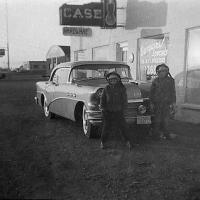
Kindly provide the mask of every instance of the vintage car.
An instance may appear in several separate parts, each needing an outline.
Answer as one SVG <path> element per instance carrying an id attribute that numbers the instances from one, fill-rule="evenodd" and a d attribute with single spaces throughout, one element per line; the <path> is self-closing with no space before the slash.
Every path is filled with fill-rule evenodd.
<path id="1" fill-rule="evenodd" d="M 133 123 L 137 125 L 149 126 L 151 123 L 150 103 L 147 97 L 143 98 L 142 94 L 137 82 L 133 81 L 130 71 L 130 67 L 126 64 L 121 62 L 107 61 L 81 61 L 77 62 L 68 62 L 57 65 L 52 71 L 48 81 L 41 81 L 36 83 L 36 93 L 35 102 L 43 107 L 44 115 L 48 118 L 52 118 L 57 115 L 67 118 L 71 120 L 81 122 L 82 124 L 84 134 L 88 137 L 94 137 L 98 133 L 97 129 L 102 122 L 102 115 L 100 109 L 99 110 L 100 99 L 103 89 L 108 83 L 105 77 L 107 73 L 114 71 L 121 75 L 121 79 L 126 88 L 128 100 L 128 105 L 125 114 L 125 118 L 128 123 Z"/>

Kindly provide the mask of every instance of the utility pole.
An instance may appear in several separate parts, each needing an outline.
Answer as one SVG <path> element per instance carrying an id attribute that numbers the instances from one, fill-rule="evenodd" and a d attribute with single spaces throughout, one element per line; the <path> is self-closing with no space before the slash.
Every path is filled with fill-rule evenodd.
<path id="1" fill-rule="evenodd" d="M 8 22 L 8 9 L 7 0 L 5 0 L 6 10 L 6 26 L 7 40 L 7 57 L 8 71 L 10 71 L 10 66 L 9 51 L 9 37 Z"/>

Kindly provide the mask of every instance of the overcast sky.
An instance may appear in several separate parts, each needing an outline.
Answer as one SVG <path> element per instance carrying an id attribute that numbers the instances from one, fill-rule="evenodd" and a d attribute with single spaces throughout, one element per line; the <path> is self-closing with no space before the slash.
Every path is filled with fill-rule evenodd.
<path id="1" fill-rule="evenodd" d="M 0 25 L 1 23 L 0 32 L 0 48 L 6 47 L 7 42 L 6 19 L 6 1 L 7 1 L 8 19 L 8 35 L 9 41 L 10 63 L 11 68 L 19 67 L 24 61 L 33 60 L 45 60 L 48 49 L 53 45 L 69 45 L 69 37 L 62 35 L 62 26 L 59 25 L 59 7 L 64 3 L 77 4 L 81 4 L 93 1 L 99 1 L 101 0 L 0 0 Z M 0 67 L 7 67 L 7 60 L 6 56 L 0 58 Z"/>

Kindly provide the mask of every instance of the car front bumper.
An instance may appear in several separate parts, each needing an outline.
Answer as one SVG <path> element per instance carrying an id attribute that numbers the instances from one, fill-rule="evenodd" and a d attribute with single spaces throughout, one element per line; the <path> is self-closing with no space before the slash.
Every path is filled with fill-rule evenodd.
<path id="1" fill-rule="evenodd" d="M 133 124 L 144 125 L 148 125 L 152 123 L 152 117 L 150 115 L 138 116 L 126 116 L 126 113 L 125 115 L 125 119 L 128 124 Z M 101 111 L 96 111 L 89 110 L 85 111 L 88 113 L 88 120 L 91 124 L 95 125 L 99 125 L 102 124 L 102 115 Z"/>

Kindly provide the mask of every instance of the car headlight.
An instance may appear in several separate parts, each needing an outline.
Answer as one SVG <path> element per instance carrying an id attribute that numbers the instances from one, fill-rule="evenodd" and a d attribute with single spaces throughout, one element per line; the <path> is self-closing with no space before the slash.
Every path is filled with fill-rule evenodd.
<path id="1" fill-rule="evenodd" d="M 138 108 L 139 113 L 141 114 L 145 114 L 147 110 L 145 106 L 144 105 L 140 105 Z"/>
<path id="2" fill-rule="evenodd" d="M 99 88 L 96 92 L 96 95 L 100 98 L 101 97 L 103 92 L 103 88 Z"/>
<path id="3" fill-rule="evenodd" d="M 98 107 L 100 103 L 100 99 L 102 95 L 103 91 L 103 88 L 99 88 L 96 92 L 91 94 L 90 99 L 88 103 L 88 106 L 93 109 L 94 108 Z"/>

